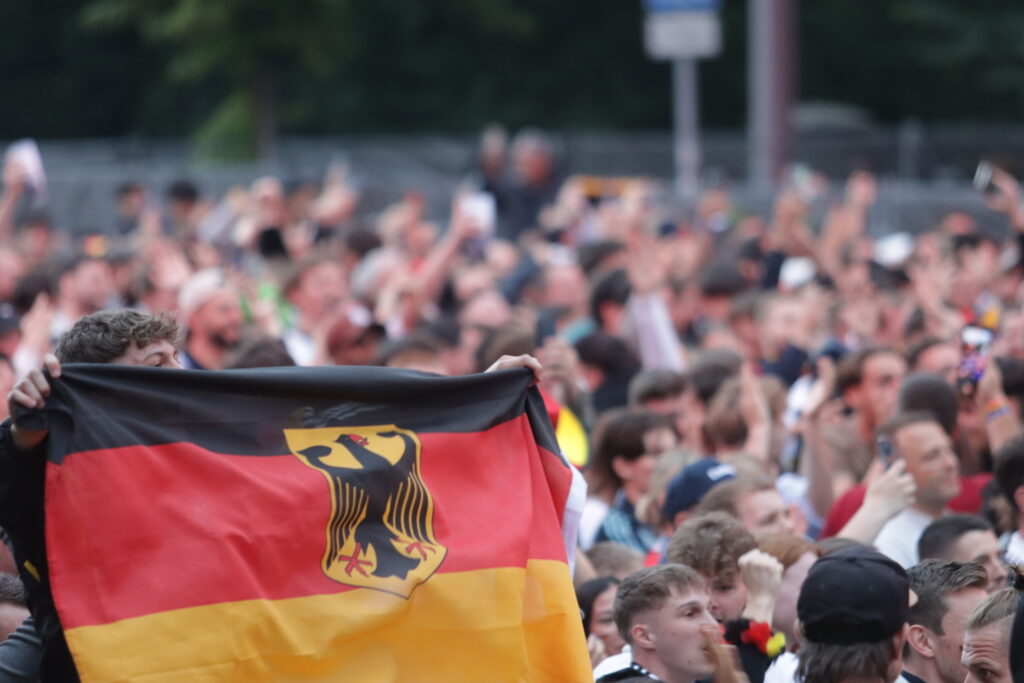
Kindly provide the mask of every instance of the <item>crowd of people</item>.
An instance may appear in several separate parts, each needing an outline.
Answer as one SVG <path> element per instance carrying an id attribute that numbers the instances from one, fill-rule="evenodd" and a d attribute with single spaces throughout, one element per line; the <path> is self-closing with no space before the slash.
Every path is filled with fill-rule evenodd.
<path id="1" fill-rule="evenodd" d="M 42 399 L 37 370 L 74 323 L 101 310 L 126 308 L 175 319 L 185 332 L 174 351 L 131 359 L 136 363 L 212 370 L 290 365 L 379 365 L 452 375 L 483 371 L 504 356 L 539 358 L 539 383 L 564 449 L 588 480 L 574 579 L 596 681 L 614 681 L 1011 681 L 1022 669 L 1009 645 L 1022 586 L 1012 566 L 1024 563 L 1024 206 L 1017 180 L 996 168 L 986 202 L 1007 219 L 1004 235 L 980 230 L 967 212 L 950 212 L 930 232 L 872 237 L 869 228 L 878 187 L 870 172 L 855 172 L 844 183 L 781 187 L 770 216 L 747 212 L 724 187 L 706 191 L 690 210 L 676 210 L 649 180 L 562 176 L 554 149 L 542 134 L 527 130 L 510 141 L 494 129 L 484 135 L 474 169 L 453 200 L 446 226 L 431 221 L 415 189 L 378 215 L 361 212 L 359 192 L 335 169 L 319 183 L 286 184 L 269 176 L 214 198 L 189 181 L 174 182 L 156 202 L 140 179 L 127 179 L 116 194 L 117 222 L 93 234 L 73 237 L 38 208 L 24 170 L 9 158 L 0 193 L 0 390 L 25 406 Z M 9 634 L 25 614 L 2 620 Z M 15 573 L 9 557 L 0 570 Z"/>

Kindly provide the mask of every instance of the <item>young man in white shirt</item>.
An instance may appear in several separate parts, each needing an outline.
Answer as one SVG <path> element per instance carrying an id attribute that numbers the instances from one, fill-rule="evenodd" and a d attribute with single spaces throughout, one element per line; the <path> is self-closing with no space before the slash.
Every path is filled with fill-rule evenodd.
<path id="1" fill-rule="evenodd" d="M 896 415 L 880 429 L 878 442 L 880 454 L 884 459 L 902 458 L 907 472 L 913 479 L 916 487 L 914 502 L 882 527 L 874 543 L 877 549 L 907 569 L 918 562 L 918 539 L 930 523 L 948 512 L 947 504 L 960 492 L 959 462 L 953 449 L 951 440 L 932 414 L 927 412 L 910 412 Z"/>

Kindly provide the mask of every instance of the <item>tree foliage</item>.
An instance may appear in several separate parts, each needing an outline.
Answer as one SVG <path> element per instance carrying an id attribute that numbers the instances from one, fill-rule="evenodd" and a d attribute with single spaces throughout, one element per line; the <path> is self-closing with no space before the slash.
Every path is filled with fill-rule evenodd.
<path id="1" fill-rule="evenodd" d="M 0 137 L 35 136 L 194 135 L 216 154 L 246 154 L 268 118 L 284 133 L 319 134 L 472 130 L 490 122 L 558 128 L 662 129 L 671 123 L 668 65 L 648 61 L 642 47 L 642 4 L 637 0 L 374 0 L 6 0 L 0 4 L 0 66 L 6 106 L 0 109 Z M 963 0 L 817 0 L 800 3 L 798 93 L 802 100 L 830 100 L 863 106 L 879 121 L 1016 121 L 1022 116 L 1024 78 L 1024 8 L 1009 0 L 980 3 Z M 724 50 L 721 56 L 700 64 L 702 123 L 710 128 L 741 127 L 745 121 L 747 0 L 723 2 Z"/>

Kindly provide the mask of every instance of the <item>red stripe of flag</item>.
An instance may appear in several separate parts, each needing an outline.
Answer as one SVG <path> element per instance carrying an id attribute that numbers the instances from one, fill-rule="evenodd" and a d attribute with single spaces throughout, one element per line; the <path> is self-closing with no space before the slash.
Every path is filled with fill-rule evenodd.
<path id="1" fill-rule="evenodd" d="M 325 477 L 292 456 L 241 456 L 212 453 L 188 442 L 150 447 L 131 447 L 73 453 L 60 466 L 50 463 L 47 474 L 47 534 L 51 578 L 65 629 L 186 607 L 257 598 L 272 600 L 352 590 L 326 577 L 320 569 L 331 502 Z M 524 567 L 528 558 L 566 560 L 559 522 L 572 474 L 555 456 L 534 444 L 525 414 L 482 433 L 422 433 L 422 475 L 435 501 L 434 532 L 449 551 L 438 572 L 455 572 L 494 567 Z"/>

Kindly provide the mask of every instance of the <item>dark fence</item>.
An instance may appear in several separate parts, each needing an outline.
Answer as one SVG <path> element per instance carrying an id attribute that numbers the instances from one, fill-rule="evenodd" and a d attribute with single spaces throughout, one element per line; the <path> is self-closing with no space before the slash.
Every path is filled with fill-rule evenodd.
<path id="1" fill-rule="evenodd" d="M 346 163 L 362 193 L 360 211 L 371 215 L 413 188 L 425 193 L 432 215 L 444 217 L 451 194 L 472 167 L 476 136 L 423 135 L 412 137 L 361 137 L 287 138 L 280 141 L 275 161 L 240 164 L 208 164 L 192 158 L 187 142 L 126 139 L 39 142 L 50 185 L 49 209 L 57 225 L 77 233 L 103 229 L 113 223 L 114 190 L 122 181 L 140 181 L 159 202 L 167 185 L 179 177 L 196 181 L 205 197 L 220 197 L 233 185 L 245 185 L 262 175 L 274 175 L 286 182 L 320 179 L 330 163 Z M 792 157 L 838 180 L 859 167 L 875 171 L 883 180 L 880 202 L 872 213 L 872 231 L 881 232 L 899 229 L 916 231 L 934 224 L 941 215 L 956 208 L 969 211 L 986 225 L 998 230 L 1002 223 L 987 210 L 968 184 L 978 159 L 987 158 L 1014 172 L 1024 171 L 1024 127 L 927 127 L 909 123 L 899 127 L 803 132 L 795 139 Z M 664 132 L 571 132 L 554 134 L 562 172 L 618 176 L 643 176 L 667 180 L 673 172 L 671 134 Z M 743 133 L 710 131 L 703 136 L 703 164 L 708 182 L 731 184 L 740 203 L 752 211 L 767 212 L 772 193 L 751 191 L 743 186 L 747 152 Z"/>

